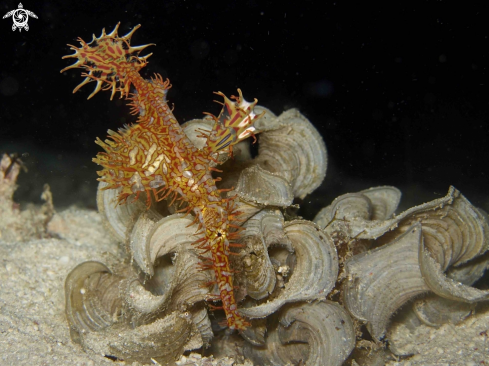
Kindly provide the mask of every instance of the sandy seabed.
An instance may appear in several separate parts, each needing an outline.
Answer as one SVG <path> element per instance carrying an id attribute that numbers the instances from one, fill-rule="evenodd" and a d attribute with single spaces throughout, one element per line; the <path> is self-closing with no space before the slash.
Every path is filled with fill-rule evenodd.
<path id="1" fill-rule="evenodd" d="M 104 365 L 125 364 L 119 362 L 115 362 L 101 355 L 87 353 L 71 341 L 65 314 L 64 281 L 71 269 L 83 261 L 92 260 L 107 262 L 109 258 L 122 256 L 121 248 L 108 234 L 97 212 L 73 207 L 54 215 L 48 224 L 46 235 L 51 238 L 5 241 L 0 236 L 0 254 L 2 262 L 0 269 L 0 365 Z M 447 324 L 439 328 L 421 327 L 414 334 L 402 326 L 394 329 L 392 334 L 398 348 L 406 349 L 415 354 L 408 359 L 388 362 L 387 365 L 489 365 L 489 311 L 482 311 L 473 315 L 458 325 Z"/>

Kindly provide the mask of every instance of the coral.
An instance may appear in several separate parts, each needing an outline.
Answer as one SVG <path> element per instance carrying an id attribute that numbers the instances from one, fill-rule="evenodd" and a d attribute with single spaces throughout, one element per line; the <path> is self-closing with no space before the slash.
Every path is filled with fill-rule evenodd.
<path id="1" fill-rule="evenodd" d="M 42 238 L 47 236 L 47 226 L 54 214 L 54 208 L 52 200 L 52 195 L 49 187 L 46 183 L 41 197 L 46 203 L 40 207 L 31 207 L 21 211 L 19 205 L 13 201 L 13 196 L 17 187 L 16 183 L 18 175 L 23 167 L 23 163 L 15 154 L 11 156 L 7 154 L 3 154 L 0 163 L 0 216 L 2 219 L 0 222 L 0 238 L 8 242 L 28 240 L 34 238 Z"/>

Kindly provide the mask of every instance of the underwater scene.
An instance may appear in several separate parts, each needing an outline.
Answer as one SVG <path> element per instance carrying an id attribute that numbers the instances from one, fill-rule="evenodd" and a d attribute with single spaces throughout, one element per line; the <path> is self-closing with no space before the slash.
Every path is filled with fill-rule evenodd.
<path id="1" fill-rule="evenodd" d="M 160 2 L 116 1 L 99 2 L 1 1 L 0 152 L 0 365 L 35 365 L 340 366 L 489 365 L 489 183 L 489 53 L 488 12 L 475 5 L 454 6 L 430 0 L 421 5 L 353 6 L 333 1 L 248 1 L 208 2 L 175 0 Z"/>

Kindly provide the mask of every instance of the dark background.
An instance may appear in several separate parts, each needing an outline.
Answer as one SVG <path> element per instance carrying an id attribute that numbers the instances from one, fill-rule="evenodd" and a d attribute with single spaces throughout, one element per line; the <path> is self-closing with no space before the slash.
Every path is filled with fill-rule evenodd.
<path id="1" fill-rule="evenodd" d="M 320 131 L 328 147 L 329 165 L 326 180 L 318 190 L 303 201 L 301 213 L 309 219 L 337 195 L 378 185 L 395 185 L 403 190 L 403 207 L 444 196 L 452 183 L 476 205 L 489 209 L 488 184 L 489 87 L 487 69 L 489 61 L 488 13 L 466 3 L 452 7 L 443 1 L 399 2 L 387 7 L 358 7 L 357 3 L 321 1 L 182 1 L 166 0 L 159 2 L 125 1 L 85 1 L 81 2 L 23 1 L 24 8 L 34 12 L 40 19 L 29 19 L 29 31 L 12 31 L 12 18 L 0 20 L 0 98 L 0 151 L 19 153 L 29 170 L 20 177 L 16 200 L 38 202 L 44 183 L 49 183 L 53 190 L 55 205 L 59 208 L 72 204 L 95 208 L 96 166 L 91 160 L 100 148 L 93 142 L 96 136 L 105 138 L 107 128 L 115 129 L 135 120 L 122 100 L 109 101 L 110 92 L 101 92 L 87 102 L 93 86 L 86 86 L 73 96 L 72 89 L 81 82 L 80 70 L 70 70 L 60 75 L 59 70 L 72 63 L 73 59 L 61 60 L 61 56 L 71 54 L 67 43 L 78 45 L 77 36 L 89 42 L 94 32 L 98 37 L 104 26 L 109 33 L 120 20 L 120 36 L 136 25 L 143 24 L 131 40 L 133 45 L 157 43 L 147 51 L 155 53 L 143 73 L 147 78 L 156 71 L 171 80 L 170 102 L 175 104 L 175 115 L 181 122 L 202 116 L 203 111 L 219 113 L 212 92 L 220 90 L 228 95 L 241 88 L 247 99 L 258 98 L 260 103 L 278 114 L 289 108 L 298 108 Z M 1 16 L 19 5 L 17 1 L 0 1 Z"/>

